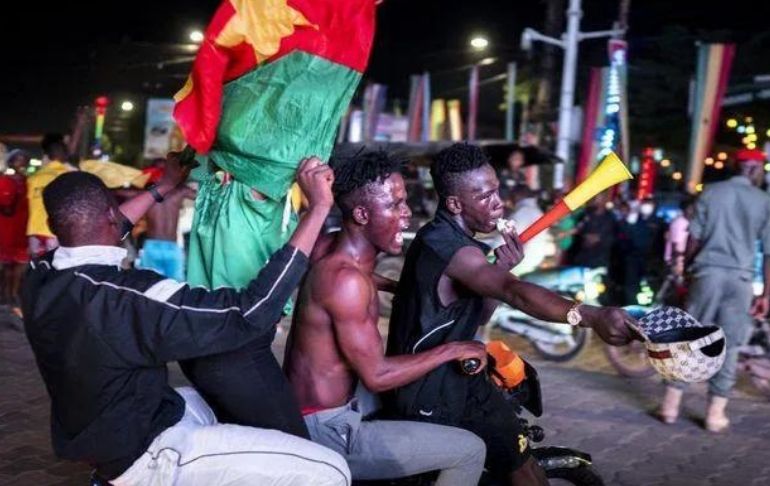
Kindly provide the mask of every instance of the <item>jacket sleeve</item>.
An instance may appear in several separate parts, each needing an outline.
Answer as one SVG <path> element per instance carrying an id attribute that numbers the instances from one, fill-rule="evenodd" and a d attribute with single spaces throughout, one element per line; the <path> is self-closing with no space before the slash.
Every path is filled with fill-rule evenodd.
<path id="1" fill-rule="evenodd" d="M 115 352 L 132 365 L 152 364 L 192 358 L 234 350 L 254 339 L 273 330 L 280 318 L 284 305 L 298 285 L 308 266 L 308 258 L 296 248 L 287 245 L 274 254 L 256 278 L 241 292 L 230 288 L 223 288 L 212 291 L 199 287 L 192 288 L 185 284 L 167 279 L 158 280 L 143 292 L 133 289 L 103 282 L 91 282 L 96 287 L 97 299 L 103 301 L 104 319 L 96 320 L 100 334 Z"/>

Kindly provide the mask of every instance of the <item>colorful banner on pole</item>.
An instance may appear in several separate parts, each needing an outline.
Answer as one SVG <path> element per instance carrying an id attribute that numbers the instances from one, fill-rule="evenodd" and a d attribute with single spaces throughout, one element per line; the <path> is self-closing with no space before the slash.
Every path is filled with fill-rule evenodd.
<path id="1" fill-rule="evenodd" d="M 687 191 L 695 194 L 697 185 L 701 183 L 702 179 L 705 159 L 710 151 L 719 122 L 722 102 L 728 84 L 730 71 L 735 54 L 735 44 L 704 44 L 699 46 L 695 82 L 689 162 L 687 177 Z"/>
<path id="2" fill-rule="evenodd" d="M 576 181 L 578 183 L 585 179 L 599 162 L 611 152 L 619 153 L 624 160 L 628 160 L 629 134 L 627 100 L 627 41 L 612 38 L 608 43 L 609 66 L 605 68 L 596 68 L 592 70 L 588 98 L 585 110 L 586 121 L 583 136 L 581 155 L 577 166 Z"/>

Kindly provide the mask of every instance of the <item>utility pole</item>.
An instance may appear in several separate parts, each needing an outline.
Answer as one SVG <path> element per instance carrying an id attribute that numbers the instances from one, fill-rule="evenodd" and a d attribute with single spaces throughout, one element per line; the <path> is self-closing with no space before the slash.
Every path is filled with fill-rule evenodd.
<path id="1" fill-rule="evenodd" d="M 538 41 L 554 45 L 563 49 L 565 53 L 564 59 L 559 114 L 557 146 L 557 155 L 563 162 L 557 163 L 554 169 L 554 189 L 560 189 L 564 188 L 564 164 L 571 162 L 570 138 L 572 113 L 574 102 L 578 49 L 579 42 L 583 40 L 615 36 L 623 33 L 621 29 L 591 32 L 580 32 L 580 22 L 582 15 L 581 0 L 570 0 L 567 12 L 567 32 L 563 33 L 561 39 L 552 38 L 530 28 L 525 29 L 522 35 L 521 46 L 524 51 L 531 49 L 532 41 Z"/>

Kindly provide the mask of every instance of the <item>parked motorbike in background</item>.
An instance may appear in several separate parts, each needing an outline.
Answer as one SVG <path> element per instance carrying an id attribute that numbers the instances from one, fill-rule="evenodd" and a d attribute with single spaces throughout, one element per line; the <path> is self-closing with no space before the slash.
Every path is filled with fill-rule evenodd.
<path id="1" fill-rule="evenodd" d="M 543 321 L 530 316 L 505 304 L 501 304 L 494 313 L 484 332 L 488 334 L 492 329 L 498 329 L 525 338 L 544 359 L 559 362 L 569 361 L 579 354 L 586 346 L 589 334 L 586 328 L 571 326 L 567 324 Z M 591 269 L 580 267 L 559 267 L 540 270 L 521 276 L 522 280 L 536 284 L 559 294 L 568 299 L 589 304 L 597 304 L 599 298 L 606 290 L 604 279 L 606 272 L 603 268 Z"/>

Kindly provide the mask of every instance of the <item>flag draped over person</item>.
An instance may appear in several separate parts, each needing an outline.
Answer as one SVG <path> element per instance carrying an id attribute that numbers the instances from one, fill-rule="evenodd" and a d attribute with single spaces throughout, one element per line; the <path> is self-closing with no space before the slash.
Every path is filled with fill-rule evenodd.
<path id="1" fill-rule="evenodd" d="M 188 260 L 188 279 L 193 284 L 210 287 L 229 286 L 240 288 L 250 281 L 271 255 L 287 241 L 297 222 L 287 198 L 299 160 L 314 155 L 326 161 L 332 152 L 336 132 L 366 67 L 373 42 L 376 0 L 226 0 L 221 4 L 208 27 L 186 84 L 176 96 L 175 117 L 187 141 L 198 153 L 207 155 L 207 169 L 200 186 Z"/>

